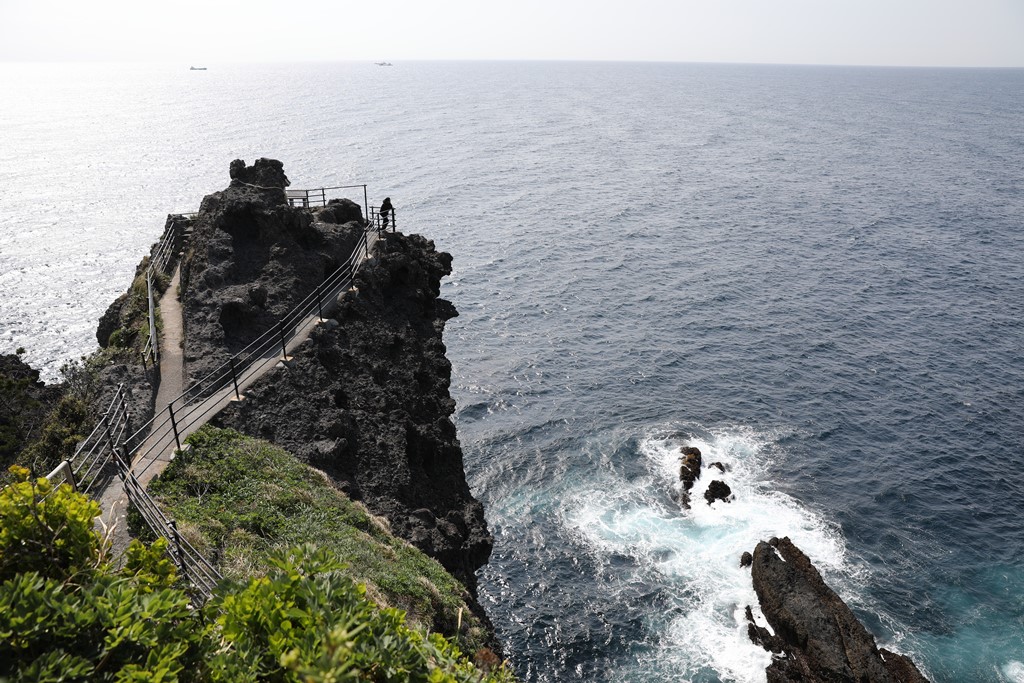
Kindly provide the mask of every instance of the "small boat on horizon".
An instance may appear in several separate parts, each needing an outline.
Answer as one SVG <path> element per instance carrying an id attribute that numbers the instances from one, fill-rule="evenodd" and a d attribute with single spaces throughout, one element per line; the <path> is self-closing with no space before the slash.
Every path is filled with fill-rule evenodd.
<path id="1" fill-rule="evenodd" d="M 378 66 L 389 66 L 387 67 L 393 66 L 392 63 L 384 61 L 385 62 L 376 62 L 375 64 Z"/>
<path id="2" fill-rule="evenodd" d="M 207 70 L 207 67 L 202 67 L 190 66 L 190 71 L 203 71 Z"/>

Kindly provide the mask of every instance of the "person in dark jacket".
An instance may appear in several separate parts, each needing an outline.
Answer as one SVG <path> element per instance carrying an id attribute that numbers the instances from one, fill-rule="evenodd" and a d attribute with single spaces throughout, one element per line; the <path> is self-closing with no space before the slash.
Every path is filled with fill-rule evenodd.
<path id="1" fill-rule="evenodd" d="M 382 224 L 382 230 L 386 230 L 389 224 L 389 220 L 392 218 L 393 208 L 390 198 L 386 197 L 383 201 L 379 209 L 379 215 L 381 216 Z"/>

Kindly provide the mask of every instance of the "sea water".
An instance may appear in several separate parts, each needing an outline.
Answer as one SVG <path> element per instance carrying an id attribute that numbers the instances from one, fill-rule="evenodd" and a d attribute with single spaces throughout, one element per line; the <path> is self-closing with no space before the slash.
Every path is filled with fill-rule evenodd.
<path id="1" fill-rule="evenodd" d="M 161 232 L 166 213 L 195 210 L 202 196 L 225 185 L 231 159 L 280 158 L 295 187 L 367 183 L 371 205 L 390 195 L 402 230 L 423 233 L 454 255 L 454 271 L 441 290 L 461 311 L 445 330 L 470 485 L 484 503 L 496 543 L 491 562 L 480 574 L 480 592 L 516 671 L 525 680 L 762 681 L 769 657 L 746 640 L 744 608 L 757 602 L 738 555 L 772 536 L 790 535 L 885 647 L 909 654 L 936 681 L 1024 681 L 1024 256 L 1024 71 L 657 64 L 479 63 L 216 65 L 197 73 L 182 65 L 1 65 L 0 81 L 0 351 L 24 347 L 27 359 L 55 379 L 62 363 L 94 349 L 94 321 L 129 282 L 136 262 Z M 704 469 L 687 510 L 679 504 L 679 448 L 692 445 L 728 471 Z M 735 498 L 708 505 L 701 494 L 714 477 L 729 483 Z"/>

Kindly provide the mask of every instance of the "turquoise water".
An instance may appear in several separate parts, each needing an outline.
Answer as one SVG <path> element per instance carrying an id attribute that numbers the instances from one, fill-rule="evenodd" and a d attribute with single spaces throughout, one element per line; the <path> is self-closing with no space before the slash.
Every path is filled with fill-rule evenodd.
<path id="1" fill-rule="evenodd" d="M 425 233 L 456 258 L 443 292 L 461 311 L 445 332 L 471 486 L 485 504 L 497 547 L 481 577 L 481 594 L 524 680 L 764 680 L 765 655 L 745 641 L 742 610 L 755 599 L 737 556 L 770 535 L 790 534 L 887 647 L 912 655 L 936 681 L 1024 681 L 1024 532 L 1021 521 L 1024 420 L 1024 275 L 1021 221 L 1024 205 L 1024 71 L 558 63 L 418 63 L 379 69 L 370 64 L 170 67 L 1 66 L 0 71 L 0 348 L 21 347 L 53 377 L 62 360 L 91 351 L 93 322 L 128 282 L 140 254 L 159 236 L 167 212 L 193 210 L 203 194 L 225 186 L 231 158 L 279 157 L 296 187 L 368 182 L 371 203 L 390 195 L 402 229 Z M 676 503 L 676 448 L 689 443 L 727 465 L 735 502 L 705 506 L 698 492 L 691 512 Z"/>

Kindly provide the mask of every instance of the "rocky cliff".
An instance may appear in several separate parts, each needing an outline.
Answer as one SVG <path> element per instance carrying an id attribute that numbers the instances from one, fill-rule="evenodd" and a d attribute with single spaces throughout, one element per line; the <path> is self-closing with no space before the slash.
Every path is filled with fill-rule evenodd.
<path id="1" fill-rule="evenodd" d="M 445 321 L 456 315 L 453 305 L 439 298 L 440 279 L 450 272 L 451 257 L 422 237 L 387 233 L 357 277 L 355 286 L 287 364 L 270 373 L 247 390 L 245 400 L 226 409 L 214 422 L 277 443 L 324 472 L 353 499 L 362 500 L 372 512 L 387 519 L 394 533 L 431 555 L 475 593 L 475 571 L 487 561 L 492 544 L 480 504 L 472 497 L 465 479 L 461 449 L 451 418 L 455 405 L 449 394 L 450 368 L 442 338 Z M 185 319 L 187 372 L 192 379 L 201 377 L 272 325 L 350 255 L 363 227 L 357 206 L 342 203 L 316 210 L 287 206 L 282 188 L 288 183 L 279 163 L 263 159 L 251 167 L 232 165 L 232 187 L 204 198 L 183 267 L 182 294 Z"/>
<path id="2" fill-rule="evenodd" d="M 231 168 L 232 185 L 203 199 L 181 267 L 181 287 L 186 339 L 185 362 L 189 381 L 199 380 L 269 329 L 349 257 L 361 233 L 361 214 L 357 205 L 347 202 L 313 211 L 287 205 L 284 189 L 289 183 L 279 161 L 260 159 L 251 168 L 238 161 Z"/>

